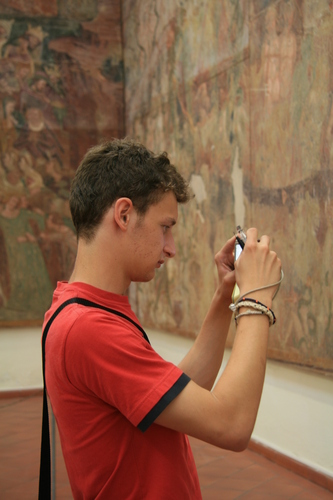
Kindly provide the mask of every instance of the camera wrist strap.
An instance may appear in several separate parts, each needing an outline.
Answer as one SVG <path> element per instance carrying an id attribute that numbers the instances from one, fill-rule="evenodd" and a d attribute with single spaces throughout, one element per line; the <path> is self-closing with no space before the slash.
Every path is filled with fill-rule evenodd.
<path id="1" fill-rule="evenodd" d="M 145 340 L 149 343 L 150 342 L 146 333 L 142 327 L 128 316 L 121 312 L 83 298 L 77 297 L 73 297 L 62 303 L 59 307 L 53 314 L 47 323 L 43 331 L 42 338 L 42 361 L 43 383 L 43 403 L 42 426 L 41 446 L 40 457 L 39 490 L 38 500 L 51 500 L 51 457 L 50 434 L 46 384 L 45 375 L 45 350 L 46 338 L 51 325 L 60 312 L 68 305 L 75 303 L 88 307 L 98 308 L 121 317 L 131 323 L 140 330 Z"/>

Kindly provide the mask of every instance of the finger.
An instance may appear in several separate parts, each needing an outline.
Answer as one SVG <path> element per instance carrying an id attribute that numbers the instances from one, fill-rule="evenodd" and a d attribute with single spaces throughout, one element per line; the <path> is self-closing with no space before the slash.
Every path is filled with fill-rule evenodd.
<path id="1" fill-rule="evenodd" d="M 255 228 L 249 228 L 246 233 L 247 239 L 248 241 L 252 243 L 257 242 L 258 238 L 258 230 Z"/>
<path id="2" fill-rule="evenodd" d="M 262 243 L 261 244 L 269 246 L 270 242 L 270 237 L 268 235 L 264 235 L 262 236 L 261 237 L 259 241 L 258 239 L 258 243 Z"/>
<path id="3" fill-rule="evenodd" d="M 225 250 L 226 252 L 227 253 L 232 250 L 233 250 L 235 244 L 236 236 L 235 234 L 233 237 L 232 237 L 228 240 L 227 241 L 223 247 L 222 250 Z"/>
<path id="4" fill-rule="evenodd" d="M 234 236 L 228 240 L 227 241 L 223 247 L 218 251 L 215 257 L 215 259 L 219 259 L 222 255 L 227 255 L 232 254 L 234 248 L 236 237 L 237 236 Z"/>

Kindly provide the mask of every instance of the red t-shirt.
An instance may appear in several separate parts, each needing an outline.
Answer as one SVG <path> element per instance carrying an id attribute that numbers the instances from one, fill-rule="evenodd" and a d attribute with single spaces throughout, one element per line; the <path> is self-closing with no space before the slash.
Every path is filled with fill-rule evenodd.
<path id="1" fill-rule="evenodd" d="M 59 431 L 63 453 L 73 494 L 75 499 L 124 500 L 194 500 L 202 498 L 196 469 L 187 436 L 153 423 L 156 418 L 187 384 L 189 379 L 178 367 L 162 359 L 154 350 L 137 327 L 123 318 L 104 310 L 77 304 L 71 304 L 62 310 L 53 322 L 47 336 L 45 352 L 46 386 Z M 82 283 L 69 284 L 61 282 L 55 291 L 51 308 L 45 315 L 45 324 L 59 306 L 69 298 L 81 297 L 125 314 L 138 323 L 126 296 L 113 294 Z"/>

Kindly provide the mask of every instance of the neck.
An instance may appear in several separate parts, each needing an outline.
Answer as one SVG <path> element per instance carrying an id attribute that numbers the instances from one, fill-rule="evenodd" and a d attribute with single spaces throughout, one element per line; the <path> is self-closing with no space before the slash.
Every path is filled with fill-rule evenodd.
<path id="1" fill-rule="evenodd" d="M 95 245 L 79 241 L 76 260 L 73 272 L 69 280 L 70 283 L 75 282 L 80 282 L 85 283 L 100 289 L 106 291 L 121 295 L 125 295 L 130 284 L 130 280 L 128 280 L 123 272 L 120 260 L 110 252 L 106 255 L 106 251 L 97 251 Z"/>

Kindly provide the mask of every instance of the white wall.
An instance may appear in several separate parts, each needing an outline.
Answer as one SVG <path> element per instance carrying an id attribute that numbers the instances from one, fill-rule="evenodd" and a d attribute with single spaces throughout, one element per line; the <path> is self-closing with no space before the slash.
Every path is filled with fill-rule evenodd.
<path id="1" fill-rule="evenodd" d="M 315 373 L 293 366 L 270 361 L 267 366 L 264 389 L 259 412 L 253 436 L 254 439 L 323 473 L 333 476 L 333 378 L 320 374 Z"/>
<path id="2" fill-rule="evenodd" d="M 41 349 L 41 329 L 37 328 L 28 328 L 14 329 L 0 329 L 0 391 L 8 390 L 33 389 L 42 387 Z"/>
<path id="3" fill-rule="evenodd" d="M 268 361 L 265 384 L 258 417 L 253 435 L 253 439 L 323 473 L 333 477 L 333 378 L 285 364 Z M 27 329 L 0 329 L 0 391 L 37 388 L 42 387 L 41 356 L 41 330 L 37 327 Z M 163 357 L 177 364 L 192 345 L 192 340 L 151 330 L 146 330 L 153 346 Z M 230 355 L 227 350 L 222 371 Z"/>

